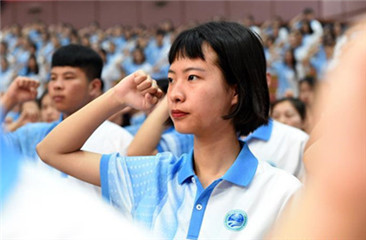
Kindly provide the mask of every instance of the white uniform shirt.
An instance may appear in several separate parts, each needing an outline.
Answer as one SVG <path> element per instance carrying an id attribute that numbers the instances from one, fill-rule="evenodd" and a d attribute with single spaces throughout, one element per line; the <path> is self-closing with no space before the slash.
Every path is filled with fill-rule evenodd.
<path id="1" fill-rule="evenodd" d="M 257 129 L 244 140 L 249 144 L 249 148 L 257 158 L 268 162 L 272 165 L 288 172 L 299 178 L 303 177 L 304 171 L 303 158 L 304 148 L 309 136 L 304 132 L 298 129 L 281 123 L 270 118 L 268 125 L 263 125 Z"/>
<path id="2" fill-rule="evenodd" d="M 98 127 L 88 139 L 85 143 L 81 149 L 83 150 L 90 151 L 102 154 L 107 154 L 111 153 L 118 152 L 122 155 L 126 155 L 127 149 L 129 145 L 133 139 L 133 137 L 128 131 L 121 127 L 116 124 L 109 121 L 105 121 Z"/>
<path id="3" fill-rule="evenodd" d="M 133 218 L 141 227 L 145 226 L 159 236 L 161 235 L 168 239 L 232 239 L 240 235 L 247 239 L 261 239 L 271 227 L 288 200 L 301 184 L 295 177 L 262 161 L 258 161 L 250 151 L 245 143 L 236 160 L 227 172 L 204 190 L 193 170 L 192 150 L 189 154 L 184 154 L 179 158 L 175 157 L 170 153 L 160 153 L 155 156 L 133 157 L 122 157 L 117 154 L 109 155 L 103 155 L 100 166 L 102 191 L 104 197 L 126 215 Z"/>

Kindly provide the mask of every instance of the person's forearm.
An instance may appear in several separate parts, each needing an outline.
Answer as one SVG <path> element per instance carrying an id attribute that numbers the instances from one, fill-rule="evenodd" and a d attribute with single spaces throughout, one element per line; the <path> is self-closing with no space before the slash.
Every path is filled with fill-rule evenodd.
<path id="1" fill-rule="evenodd" d="M 113 89 L 112 89 L 67 118 L 48 134 L 45 139 L 38 144 L 36 149 L 39 156 L 44 162 L 67 174 L 92 184 L 100 186 L 100 179 L 99 168 L 101 154 L 86 152 L 80 150 L 83 145 L 96 128 L 111 115 L 123 107 L 123 103 L 116 101 L 113 97 Z"/>
<path id="2" fill-rule="evenodd" d="M 156 153 L 156 148 L 160 141 L 163 132 L 165 128 L 165 123 L 169 116 L 168 108 L 167 104 L 167 100 L 165 97 L 159 104 L 156 108 L 147 118 L 142 125 L 131 143 L 128 148 L 127 155 L 132 156 L 151 155 Z"/>
<path id="3" fill-rule="evenodd" d="M 114 113 L 122 109 L 124 106 L 113 97 L 113 89 L 112 89 L 93 101 L 63 121 L 51 132 L 45 138 L 37 147 L 38 153 L 42 160 L 48 163 L 52 160 L 54 155 L 70 153 L 80 150 L 80 149 L 95 129 Z"/>
<path id="4" fill-rule="evenodd" d="M 12 132 L 16 130 L 25 124 L 17 120 L 15 121 L 14 121 L 10 123 L 5 125 L 7 131 Z"/>
<path id="5" fill-rule="evenodd" d="M 2 112 L 3 116 L 6 116 L 9 111 L 14 108 L 17 103 L 13 101 L 13 99 L 9 97 L 7 93 L 5 93 L 4 96 L 2 96 L 0 100 L 0 104 L 2 108 Z"/>

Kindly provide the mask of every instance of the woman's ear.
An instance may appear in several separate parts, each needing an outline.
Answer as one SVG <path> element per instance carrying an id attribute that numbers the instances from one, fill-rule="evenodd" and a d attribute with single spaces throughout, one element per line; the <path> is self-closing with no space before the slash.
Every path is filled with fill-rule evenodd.
<path id="1" fill-rule="evenodd" d="M 232 99 L 231 103 L 233 106 L 237 104 L 238 102 L 238 86 L 235 84 L 232 88 Z"/>
<path id="2" fill-rule="evenodd" d="M 268 87 L 271 86 L 272 78 L 271 74 L 268 72 L 266 74 L 266 78 Z"/>

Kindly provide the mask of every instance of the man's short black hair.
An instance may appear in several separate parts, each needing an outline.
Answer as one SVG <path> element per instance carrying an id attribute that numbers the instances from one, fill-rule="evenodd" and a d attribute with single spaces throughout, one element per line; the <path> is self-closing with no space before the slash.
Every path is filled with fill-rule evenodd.
<path id="1" fill-rule="evenodd" d="M 80 68 L 86 75 L 89 81 L 91 81 L 96 78 L 101 79 L 101 74 L 103 66 L 103 62 L 100 56 L 93 50 L 91 48 L 76 44 L 69 44 L 71 45 L 62 46 L 53 54 L 52 59 L 51 68 L 56 67 L 63 67 L 67 66 Z"/>

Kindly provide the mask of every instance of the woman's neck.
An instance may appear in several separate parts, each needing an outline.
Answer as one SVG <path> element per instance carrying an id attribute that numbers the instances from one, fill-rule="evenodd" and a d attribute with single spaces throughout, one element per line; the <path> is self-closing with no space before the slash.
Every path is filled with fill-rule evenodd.
<path id="1" fill-rule="evenodd" d="M 224 134 L 215 134 L 215 137 L 202 138 L 195 136 L 194 143 L 194 170 L 202 185 L 205 188 L 211 184 L 215 180 L 223 176 L 235 161 L 241 149 L 240 144 L 234 130 L 232 132 Z"/>

